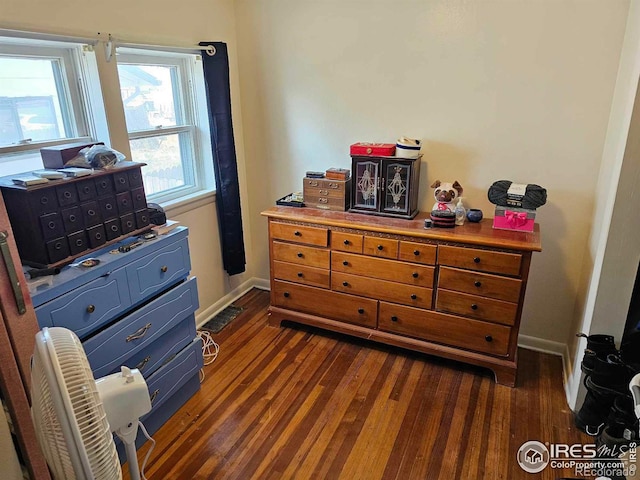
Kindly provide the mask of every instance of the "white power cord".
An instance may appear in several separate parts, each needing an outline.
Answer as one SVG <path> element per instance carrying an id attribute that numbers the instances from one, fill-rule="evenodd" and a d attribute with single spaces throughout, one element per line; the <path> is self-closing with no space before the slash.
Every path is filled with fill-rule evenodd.
<path id="1" fill-rule="evenodd" d="M 156 445 L 156 441 L 150 436 L 141 421 L 138 421 L 139 426 L 144 434 L 148 440 L 152 442 L 151 446 L 148 451 L 142 464 L 140 473 L 141 473 L 142 480 L 148 480 L 144 472 L 146 465 L 151 453 Z"/>
<path id="2" fill-rule="evenodd" d="M 199 330 L 198 329 L 197 334 L 201 339 L 203 343 L 202 349 L 203 353 L 204 365 L 205 366 L 212 364 L 216 359 L 219 353 L 220 347 L 213 339 L 209 331 Z M 202 368 L 200 371 L 200 383 L 204 382 L 205 374 Z"/>

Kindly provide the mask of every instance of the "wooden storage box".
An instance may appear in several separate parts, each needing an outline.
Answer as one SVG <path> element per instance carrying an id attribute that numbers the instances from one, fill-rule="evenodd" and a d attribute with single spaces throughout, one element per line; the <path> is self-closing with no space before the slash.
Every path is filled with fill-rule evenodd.
<path id="1" fill-rule="evenodd" d="M 303 193 L 305 206 L 336 211 L 345 211 L 349 209 L 351 180 L 341 180 L 313 178 L 305 177 L 303 181 Z"/>
<path id="2" fill-rule="evenodd" d="M 149 230 L 149 217 L 141 170 L 143 163 L 121 162 L 111 169 L 98 171 L 89 176 L 51 180 L 47 183 L 26 187 L 15 185 L 11 179 L 16 175 L 0 178 L 0 190 L 4 198 L 21 260 L 25 264 L 37 267 L 48 266 L 61 266 L 86 253 L 129 236 Z"/>

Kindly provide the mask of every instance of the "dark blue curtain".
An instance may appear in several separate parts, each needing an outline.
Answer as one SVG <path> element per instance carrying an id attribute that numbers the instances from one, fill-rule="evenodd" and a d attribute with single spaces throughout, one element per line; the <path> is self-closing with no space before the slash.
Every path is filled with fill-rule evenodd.
<path id="1" fill-rule="evenodd" d="M 202 57 L 209 115 L 209 119 L 216 185 L 216 200 L 224 268 L 230 276 L 244 272 L 246 262 L 243 235 L 237 164 L 232 122 L 227 45 L 221 42 L 200 42 L 200 46 L 214 46 L 215 52 L 212 56 L 203 49 Z"/>

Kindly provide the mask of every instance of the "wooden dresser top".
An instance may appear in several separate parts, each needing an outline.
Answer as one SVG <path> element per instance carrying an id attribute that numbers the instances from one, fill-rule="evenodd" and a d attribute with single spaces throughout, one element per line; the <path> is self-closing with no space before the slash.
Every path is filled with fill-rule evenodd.
<path id="1" fill-rule="evenodd" d="M 272 219 L 312 223 L 322 225 L 364 230 L 382 233 L 410 236 L 437 241 L 456 242 L 468 244 L 526 251 L 542 251 L 539 225 L 535 224 L 533 232 L 524 232 L 492 229 L 492 219 L 484 219 L 478 223 L 473 223 L 466 221 L 464 225 L 453 228 L 438 228 L 424 229 L 424 220 L 429 217 L 429 213 L 420 213 L 412 220 L 384 217 L 355 213 L 322 210 L 313 208 L 277 206 L 263 211 L 262 215 Z"/>

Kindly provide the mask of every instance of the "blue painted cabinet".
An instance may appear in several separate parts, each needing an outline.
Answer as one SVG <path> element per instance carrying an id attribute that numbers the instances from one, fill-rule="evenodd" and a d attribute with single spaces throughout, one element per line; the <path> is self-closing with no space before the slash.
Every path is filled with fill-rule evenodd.
<path id="1" fill-rule="evenodd" d="M 43 287 L 32 296 L 39 326 L 61 326 L 74 330 L 81 340 L 95 377 L 98 378 L 119 371 L 122 365 L 139 369 L 147 382 L 152 403 L 152 411 L 141 419 L 152 435 L 189 398 L 200 388 L 199 371 L 203 363 L 201 342 L 196 332 L 194 311 L 199 307 L 196 278 L 187 278 L 191 267 L 186 227 L 180 227 L 167 234 L 148 241 L 125 253 L 119 252 L 117 247 L 129 245 L 137 239 L 131 238 L 94 253 L 91 257 L 100 261 L 96 267 L 66 266 L 54 279 L 52 285 Z M 145 439 L 139 434 L 139 445 Z"/>

